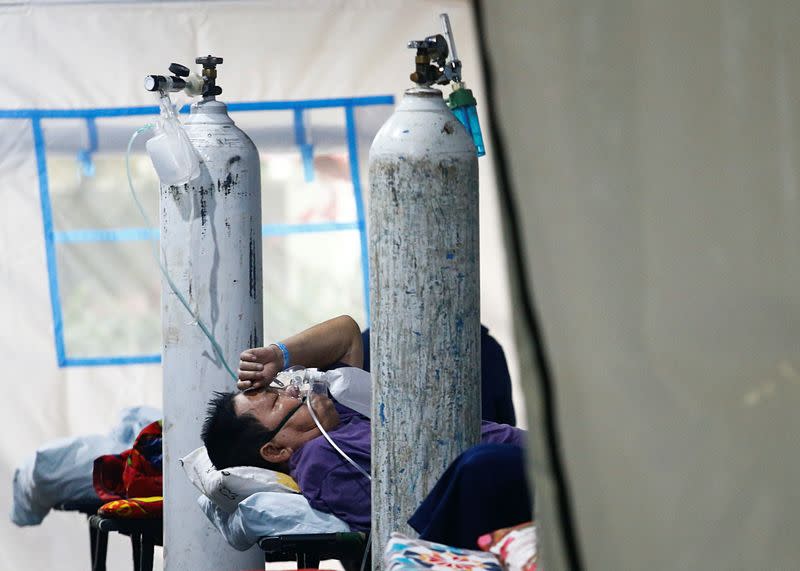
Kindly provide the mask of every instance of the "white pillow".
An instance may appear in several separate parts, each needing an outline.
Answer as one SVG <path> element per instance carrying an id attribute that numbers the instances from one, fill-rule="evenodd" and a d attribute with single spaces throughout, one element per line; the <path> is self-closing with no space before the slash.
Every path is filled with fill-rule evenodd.
<path id="1" fill-rule="evenodd" d="M 287 474 L 262 468 L 243 466 L 219 470 L 215 468 L 209 458 L 205 447 L 200 447 L 181 459 L 181 463 L 189 479 L 198 490 L 223 510 L 229 513 L 234 513 L 241 501 L 256 493 L 267 492 L 300 493 L 300 489 L 296 482 Z"/>

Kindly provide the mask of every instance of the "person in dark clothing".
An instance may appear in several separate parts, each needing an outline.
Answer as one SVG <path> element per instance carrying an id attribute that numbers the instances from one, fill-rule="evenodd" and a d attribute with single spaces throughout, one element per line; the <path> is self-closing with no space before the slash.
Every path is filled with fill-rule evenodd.
<path id="1" fill-rule="evenodd" d="M 507 443 L 483 443 L 469 449 L 454 460 L 407 523 L 417 531 L 422 539 L 468 549 L 475 549 L 477 537 L 504 528 L 533 520 L 533 495 L 526 478 L 524 449 L 520 446 Z"/>

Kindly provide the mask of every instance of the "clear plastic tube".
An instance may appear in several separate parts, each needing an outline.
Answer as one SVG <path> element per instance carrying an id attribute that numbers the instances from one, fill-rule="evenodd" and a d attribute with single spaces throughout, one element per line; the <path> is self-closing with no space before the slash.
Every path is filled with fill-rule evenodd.
<path id="1" fill-rule="evenodd" d="M 315 413 L 312 406 L 312 398 L 316 393 L 309 390 L 308 397 L 306 402 L 313 420 L 325 438 L 339 454 L 371 482 L 371 475 L 362 468 L 343 451 L 337 445 L 328 434 L 322 426 Z M 370 551 L 372 537 L 371 530 L 367 535 L 367 539 L 361 564 L 360 571 L 364 571 L 366 565 L 367 557 Z"/>
<path id="2" fill-rule="evenodd" d="M 312 398 L 313 392 L 309 392 L 307 403 L 312 418 L 324 437 L 339 454 L 369 480 L 371 481 L 371 475 L 367 472 L 353 460 L 343 451 L 339 447 L 328 434 L 322 426 L 315 413 L 312 406 Z"/>
<path id="3" fill-rule="evenodd" d="M 213 335 L 201 319 L 190 307 L 186 299 L 180 292 L 168 273 L 161 260 L 159 248 L 157 246 L 153 248 L 153 254 L 162 273 L 170 288 L 210 342 L 215 353 L 226 370 L 233 379 L 237 381 L 237 376 L 228 364 L 225 358 L 221 347 Z M 135 132 L 131 137 L 128 144 L 125 158 L 127 179 L 130 191 L 134 201 L 145 223 L 148 228 L 153 227 L 134 189 L 131 173 L 130 164 L 130 156 L 132 147 L 135 140 L 140 134 L 154 128 L 154 124 L 146 124 Z"/>

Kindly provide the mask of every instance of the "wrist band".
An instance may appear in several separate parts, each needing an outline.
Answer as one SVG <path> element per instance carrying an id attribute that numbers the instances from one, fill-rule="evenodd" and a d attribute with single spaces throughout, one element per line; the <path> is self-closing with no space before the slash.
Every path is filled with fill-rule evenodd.
<path id="1" fill-rule="evenodd" d="M 278 347 L 282 354 L 283 358 L 283 370 L 289 368 L 290 364 L 290 354 L 288 349 L 285 344 L 279 342 L 275 342 L 271 344 Z"/>

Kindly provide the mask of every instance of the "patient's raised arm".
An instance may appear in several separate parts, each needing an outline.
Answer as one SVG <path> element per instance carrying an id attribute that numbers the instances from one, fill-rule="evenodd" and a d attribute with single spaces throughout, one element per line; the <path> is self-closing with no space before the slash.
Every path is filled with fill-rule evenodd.
<path id="1" fill-rule="evenodd" d="M 262 386 L 287 366 L 298 365 L 309 367 L 326 368 L 338 362 L 360 368 L 363 364 L 363 349 L 359 325 L 350 316 L 342 315 L 313 326 L 297 334 L 280 341 L 284 349 L 275 344 L 262 347 L 248 349 L 241 353 L 239 366 L 237 387 L 241 390 Z M 285 356 L 290 359 L 287 364 Z"/>

